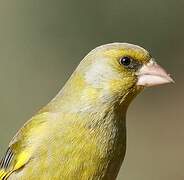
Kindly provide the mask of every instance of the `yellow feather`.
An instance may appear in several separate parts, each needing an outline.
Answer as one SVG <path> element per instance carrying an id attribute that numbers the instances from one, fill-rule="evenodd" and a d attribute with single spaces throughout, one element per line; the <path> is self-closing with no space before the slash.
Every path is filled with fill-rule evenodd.
<path id="1" fill-rule="evenodd" d="M 125 67 L 119 63 L 120 57 L 127 56 L 133 58 L 139 66 L 145 64 L 150 61 L 150 56 L 148 52 L 141 47 L 125 43 L 115 43 L 98 47 L 87 55 L 82 61 L 64 87 L 59 93 L 48 105 L 43 108 L 21 128 L 10 143 L 9 148 L 0 169 L 0 180 L 43 180 L 48 179 L 61 180 L 102 180 L 106 179 L 115 180 L 125 155 L 126 145 L 126 130 L 125 119 L 128 105 L 135 96 L 143 89 L 136 86 L 137 78 L 136 72 L 137 68 L 134 69 Z"/>

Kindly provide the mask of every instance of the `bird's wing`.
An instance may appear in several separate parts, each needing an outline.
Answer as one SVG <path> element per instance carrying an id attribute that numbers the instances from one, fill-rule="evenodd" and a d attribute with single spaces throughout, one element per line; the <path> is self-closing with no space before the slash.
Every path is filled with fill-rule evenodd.
<path id="1" fill-rule="evenodd" d="M 10 143 L 9 147 L 4 157 L 0 162 L 0 180 L 5 180 L 14 172 L 26 165 L 30 159 L 36 148 L 34 144 L 34 140 L 35 142 L 38 136 L 39 139 L 39 135 L 44 131 L 45 127 L 45 123 L 48 119 L 49 115 L 48 114 L 50 113 L 43 113 L 38 115 L 37 115 L 30 120 L 23 126 Z"/>
<path id="2" fill-rule="evenodd" d="M 3 159 L 1 160 L 0 165 L 0 180 L 5 180 L 15 171 L 19 169 L 25 165 L 28 161 L 30 157 L 30 156 L 26 150 L 27 149 L 23 150 L 19 149 L 22 151 L 20 152 L 15 152 L 13 148 L 11 147 L 9 147 Z"/>
<path id="3" fill-rule="evenodd" d="M 0 165 L 0 180 L 6 179 L 9 175 L 9 173 L 10 175 L 12 171 L 11 170 L 7 171 L 6 170 L 9 166 L 10 165 L 13 158 L 14 154 L 10 148 L 9 147 L 3 159 L 1 160 Z"/>

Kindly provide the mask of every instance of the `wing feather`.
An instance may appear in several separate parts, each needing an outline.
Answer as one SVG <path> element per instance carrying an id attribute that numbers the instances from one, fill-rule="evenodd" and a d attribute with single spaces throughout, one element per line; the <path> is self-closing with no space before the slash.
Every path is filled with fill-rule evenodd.
<path id="1" fill-rule="evenodd" d="M 36 148 L 35 146 L 34 148 L 34 142 L 36 142 L 39 137 L 40 133 L 40 131 L 44 128 L 43 124 L 45 123 L 48 118 L 48 113 L 43 113 L 37 115 L 27 122 L 18 132 L 10 143 L 9 147 L 6 152 L 4 156 L 0 162 L 0 180 L 5 180 L 15 171 L 16 171 L 22 167 L 28 162 L 31 157 L 33 152 Z M 31 140 L 32 144 L 29 144 Z"/>

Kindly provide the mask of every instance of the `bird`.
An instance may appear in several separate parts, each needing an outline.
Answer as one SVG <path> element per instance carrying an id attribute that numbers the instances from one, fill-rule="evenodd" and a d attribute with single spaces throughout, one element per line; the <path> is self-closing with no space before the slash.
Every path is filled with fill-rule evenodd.
<path id="1" fill-rule="evenodd" d="M 115 180 L 117 176 L 124 159 L 126 150 L 126 114 L 130 103 L 138 94 L 148 87 L 174 82 L 170 75 L 157 63 L 147 50 L 140 46 L 128 43 L 116 43 L 102 45 L 97 47 L 91 51 L 85 56 L 59 93 L 45 106 L 39 110 L 33 117 L 29 119 L 17 133 L 10 142 L 6 152 L 0 163 L 0 180 L 90 180 Z"/>

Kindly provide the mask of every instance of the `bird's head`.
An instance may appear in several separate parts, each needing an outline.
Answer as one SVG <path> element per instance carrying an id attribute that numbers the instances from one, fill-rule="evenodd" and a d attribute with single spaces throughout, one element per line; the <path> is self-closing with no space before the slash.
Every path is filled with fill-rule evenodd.
<path id="1" fill-rule="evenodd" d="M 98 47 L 93 50 L 83 59 L 74 73 L 69 84 L 70 88 L 66 88 L 67 93 L 69 97 L 72 96 L 68 89 L 72 89 L 72 92 L 75 92 L 74 97 L 79 96 L 87 102 L 95 102 L 98 100 L 103 102 L 110 102 L 115 100 L 126 101 L 128 105 L 131 99 L 141 91 L 145 87 L 163 84 L 173 82 L 172 78 L 168 75 L 164 69 L 156 63 L 154 59 L 150 56 L 149 52 L 139 46 L 131 44 L 125 43 L 112 43 L 104 45 Z"/>
<path id="2" fill-rule="evenodd" d="M 159 66 L 151 56 L 148 51 L 139 46 L 131 44 L 125 43 L 113 43 L 98 47 L 90 52 L 84 59 L 81 63 L 78 68 L 78 72 L 83 72 L 83 74 L 86 84 L 94 88 L 105 91 L 105 93 L 114 94 L 125 94 L 132 90 L 138 90 L 142 89 L 146 87 L 168 83 L 173 82 L 172 78 L 171 78 L 161 66 Z"/>

